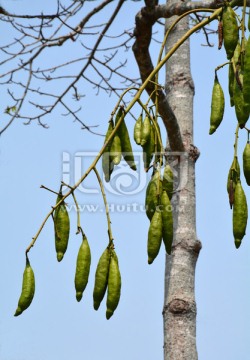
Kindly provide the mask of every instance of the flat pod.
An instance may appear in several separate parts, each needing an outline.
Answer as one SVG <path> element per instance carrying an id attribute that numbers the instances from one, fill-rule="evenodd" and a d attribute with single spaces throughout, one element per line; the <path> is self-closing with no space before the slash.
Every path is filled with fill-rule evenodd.
<path id="1" fill-rule="evenodd" d="M 67 249 L 69 237 L 70 227 L 70 222 L 68 213 L 65 204 L 64 200 L 56 209 L 54 215 L 54 219 L 55 241 L 55 245 L 57 256 L 57 260 L 60 261 L 62 260 Z M 60 192 L 57 199 L 57 204 L 62 198 L 62 193 Z"/>
<path id="2" fill-rule="evenodd" d="M 26 258 L 26 266 L 23 275 L 22 289 L 20 297 L 18 302 L 18 306 L 14 315 L 15 316 L 19 316 L 25 310 L 29 307 L 33 299 L 35 291 L 35 279 L 33 270 L 30 265 L 28 258 Z"/>
<path id="3" fill-rule="evenodd" d="M 152 177 L 148 184 L 146 191 L 146 197 L 145 202 L 146 214 L 149 220 L 151 220 L 153 216 L 157 206 L 159 203 L 160 196 L 162 191 L 162 182 L 160 176 L 160 171 L 156 170 L 155 174 Z"/>
<path id="4" fill-rule="evenodd" d="M 141 134 L 141 146 L 144 146 L 146 144 L 150 137 L 151 125 L 151 124 L 150 120 L 148 116 L 146 116 L 142 125 Z"/>
<path id="5" fill-rule="evenodd" d="M 161 132 L 160 128 L 159 123 L 155 121 L 156 125 L 160 138 L 159 140 L 157 132 L 156 130 L 154 126 L 153 125 L 155 135 L 155 139 L 157 154 L 159 156 L 155 156 L 155 161 L 154 159 L 155 163 L 156 163 L 160 161 L 160 156 L 162 151 L 161 146 L 160 140 L 161 138 Z"/>
<path id="6" fill-rule="evenodd" d="M 152 264 L 159 252 L 161 246 L 162 236 L 162 216 L 161 211 L 157 208 L 154 214 L 149 227 L 148 236 L 147 248 L 148 258 L 148 264 Z"/>
<path id="7" fill-rule="evenodd" d="M 249 186 L 250 184 L 250 144 L 248 141 L 244 149 L 243 154 L 243 170 L 246 181 Z"/>
<path id="8" fill-rule="evenodd" d="M 143 116 L 142 113 L 141 113 L 135 124 L 134 129 L 134 139 L 137 145 L 141 145 L 141 134 L 142 124 L 142 120 Z"/>
<path id="9" fill-rule="evenodd" d="M 153 127 L 153 125 L 150 130 L 150 136 L 148 140 L 144 146 L 143 147 L 143 155 L 144 167 L 145 171 L 148 171 L 151 162 L 153 158 L 153 155 L 155 151 L 155 131 Z"/>
<path id="10" fill-rule="evenodd" d="M 243 76 L 240 72 L 238 78 L 240 79 L 237 81 L 235 78 L 234 83 L 234 97 L 235 111 L 236 115 L 240 128 L 243 128 L 245 125 L 249 117 L 249 112 L 248 108 L 245 104 L 244 102 L 243 93 L 241 88 L 238 83 L 239 80 L 244 87 L 243 80 Z"/>
<path id="11" fill-rule="evenodd" d="M 224 46 L 227 54 L 227 58 L 230 60 L 233 57 L 235 49 L 237 45 L 239 37 L 238 25 L 236 15 L 234 11 L 230 5 L 228 5 L 224 7 L 222 15 L 223 28 Z"/>
<path id="12" fill-rule="evenodd" d="M 244 66 L 243 85 L 243 96 L 245 107 L 247 108 L 248 114 L 250 111 L 250 37 L 249 37 L 247 42 L 245 50 L 244 62 Z"/>
<path id="13" fill-rule="evenodd" d="M 82 242 L 79 249 L 76 263 L 75 282 L 76 297 L 77 301 L 81 301 L 82 295 L 87 285 L 89 276 L 91 260 L 91 254 L 89 244 L 87 239 L 85 235 L 83 235 Z"/>
<path id="14" fill-rule="evenodd" d="M 131 144 L 128 130 L 124 118 L 117 131 L 117 135 L 119 136 L 121 143 L 121 148 L 123 157 L 132 170 L 136 170 L 136 165 L 134 159 L 134 157 Z M 118 111 L 116 116 L 115 125 L 116 125 L 119 120 L 123 115 L 124 117 L 124 110 L 121 106 Z"/>
<path id="15" fill-rule="evenodd" d="M 105 181 L 108 182 L 110 181 L 110 177 L 112 173 L 114 166 L 114 165 L 111 159 L 110 154 L 111 140 L 106 146 L 102 156 L 102 167 L 105 178 Z M 109 123 L 105 138 L 104 144 L 106 144 L 108 139 L 112 132 L 114 127 L 114 126 L 112 119 Z"/>
<path id="16" fill-rule="evenodd" d="M 236 185 L 234 197 L 233 216 L 233 233 L 235 241 L 235 245 L 237 249 L 241 245 L 242 240 L 245 235 L 246 225 L 247 227 L 248 211 L 246 197 L 240 181 L 238 181 Z"/>
<path id="17" fill-rule="evenodd" d="M 228 82 L 228 89 L 230 97 L 230 104 L 233 108 L 234 104 L 234 99 L 233 95 L 234 89 L 234 82 L 235 76 L 232 63 L 229 64 Z"/>
<path id="18" fill-rule="evenodd" d="M 229 170 L 227 182 L 227 190 L 229 197 L 229 201 L 231 209 L 234 203 L 234 194 L 236 185 L 240 178 L 240 168 L 239 164 L 238 159 L 235 155 L 233 161 Z"/>
<path id="19" fill-rule="evenodd" d="M 110 252 L 109 248 L 106 248 L 100 258 L 97 267 L 95 275 L 95 281 L 93 295 L 94 309 L 97 311 L 104 297 L 107 288 L 108 282 L 109 267 L 110 259 Z"/>
<path id="20" fill-rule="evenodd" d="M 221 123 L 223 118 L 224 113 L 225 101 L 223 90 L 218 80 L 217 75 L 215 77 L 212 93 L 211 109 L 210 120 L 210 128 L 209 133 L 210 135 L 214 133 L 217 129 Z"/>
<path id="21" fill-rule="evenodd" d="M 112 252 L 109 265 L 108 284 L 108 290 L 106 306 L 107 306 L 106 313 L 106 317 L 108 320 L 112 316 L 118 305 L 120 299 L 121 287 L 121 277 L 119 267 L 118 259 L 116 254 L 114 250 L 112 250 Z"/>
<path id="22" fill-rule="evenodd" d="M 166 251 L 169 255 L 171 254 L 173 238 L 173 219 L 171 202 L 170 201 L 168 195 L 166 191 L 163 191 L 161 197 L 161 205 L 162 225 L 162 236 Z"/>
<path id="23" fill-rule="evenodd" d="M 163 190 L 165 190 L 166 191 L 169 198 L 171 200 L 173 194 L 174 182 L 173 173 L 172 169 L 169 164 L 166 164 L 164 168 L 163 177 L 162 186 Z"/>
<path id="24" fill-rule="evenodd" d="M 110 149 L 110 153 L 111 161 L 115 164 L 113 165 L 118 165 L 120 163 L 122 155 L 121 150 L 122 152 L 121 143 L 119 136 L 116 134 L 113 139 L 111 145 Z"/>
<path id="25" fill-rule="evenodd" d="M 234 52 L 233 59 L 234 64 L 237 65 L 240 59 L 241 47 L 241 45 L 239 41 L 238 42 Z"/>

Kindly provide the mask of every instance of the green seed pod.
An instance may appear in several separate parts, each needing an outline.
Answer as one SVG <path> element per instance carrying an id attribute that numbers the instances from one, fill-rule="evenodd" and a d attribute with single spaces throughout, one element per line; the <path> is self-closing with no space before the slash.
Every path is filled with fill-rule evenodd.
<path id="1" fill-rule="evenodd" d="M 233 59 L 234 64 L 237 65 L 240 59 L 241 47 L 239 40 L 238 42 L 234 52 Z"/>
<path id="2" fill-rule="evenodd" d="M 93 294 L 94 308 L 97 311 L 104 297 L 107 288 L 108 282 L 109 267 L 110 259 L 110 252 L 109 248 L 106 248 L 100 258 L 97 267 L 95 275 L 95 282 Z"/>
<path id="3" fill-rule="evenodd" d="M 113 314 L 118 305 L 120 297 L 121 289 L 121 277 L 119 267 L 118 259 L 114 250 L 113 249 L 111 256 L 110 262 L 109 264 L 108 285 L 108 290 L 106 306 L 107 306 L 106 313 L 106 318 L 109 319 Z"/>
<path id="4" fill-rule="evenodd" d="M 57 254 L 57 259 L 59 262 L 62 260 L 67 249 L 69 237 L 70 227 L 70 222 L 68 213 L 65 204 L 64 200 L 55 210 L 54 217 L 55 242 L 55 246 Z M 61 200 L 63 196 L 62 195 L 61 190 L 57 198 L 57 203 Z"/>
<path id="5" fill-rule="evenodd" d="M 158 138 L 157 133 L 154 127 L 155 139 L 155 141 L 156 145 L 157 155 L 155 157 L 155 161 L 154 159 L 155 163 L 156 163 L 160 161 L 160 156 L 162 151 L 161 146 L 161 144 Z M 161 134 L 160 127 L 157 121 L 156 125 L 157 124 L 158 133 L 159 133 L 161 139 Z"/>
<path id="6" fill-rule="evenodd" d="M 132 170 L 136 170 L 136 166 L 134 161 L 134 157 L 131 144 L 129 135 L 127 127 L 124 118 L 117 131 L 117 135 L 119 136 L 121 143 L 122 154 L 125 160 Z M 122 115 L 123 117 L 124 110 L 121 106 L 118 111 L 116 116 L 115 125 L 116 125 L 119 120 Z"/>
<path id="7" fill-rule="evenodd" d="M 243 154 L 243 169 L 245 178 L 248 185 L 250 185 L 250 145 L 249 141 L 248 141 L 244 149 Z"/>
<path id="8" fill-rule="evenodd" d="M 161 205 L 162 225 L 162 236 L 166 251 L 169 255 L 171 254 L 173 238 L 173 219 L 171 202 L 170 201 L 168 195 L 166 191 L 163 191 L 161 197 Z"/>
<path id="9" fill-rule="evenodd" d="M 233 108 L 234 104 L 233 92 L 234 88 L 234 82 L 235 76 L 232 63 L 229 64 L 228 82 L 228 87 L 230 98 L 230 104 Z"/>
<path id="10" fill-rule="evenodd" d="M 102 156 L 102 167 L 105 178 L 105 181 L 108 182 L 110 181 L 110 177 L 112 173 L 114 166 L 110 156 L 110 152 L 111 142 L 109 142 L 106 147 Z M 106 143 L 108 138 L 111 134 L 113 130 L 114 126 L 112 119 L 109 123 L 108 129 L 106 134 L 104 143 Z"/>
<path id="11" fill-rule="evenodd" d="M 14 315 L 15 316 L 21 315 L 23 311 L 27 309 L 30 305 L 33 299 L 35 291 L 35 279 L 33 270 L 30 265 L 30 263 L 28 259 L 28 257 L 26 257 L 26 266 L 23 275 L 22 289 L 20 297 L 18 302 L 18 306 Z"/>
<path id="12" fill-rule="evenodd" d="M 146 191 L 146 197 L 145 202 L 146 214 L 149 220 L 151 220 L 153 216 L 157 206 L 159 203 L 160 198 L 162 190 L 162 182 L 160 178 L 160 172 L 161 171 L 157 170 L 149 182 Z"/>
<path id="13" fill-rule="evenodd" d="M 239 65 L 243 74 L 245 71 L 245 50 L 247 45 L 247 41 L 245 37 L 242 40 L 241 45 L 239 57 L 238 61 L 238 65 Z"/>
<path id="14" fill-rule="evenodd" d="M 144 146 L 149 139 L 150 138 L 151 126 L 150 118 L 147 116 L 146 116 L 144 121 L 142 125 L 141 134 L 141 146 Z"/>
<path id="15" fill-rule="evenodd" d="M 228 5 L 223 9 L 222 18 L 223 24 L 223 28 L 224 46 L 227 54 L 227 58 L 230 60 L 232 58 L 239 39 L 239 35 L 238 26 L 236 15 L 234 11 L 230 5 Z"/>
<path id="16" fill-rule="evenodd" d="M 235 189 L 236 184 L 240 178 L 240 168 L 238 160 L 239 159 L 235 156 L 231 165 L 230 169 L 229 169 L 227 185 L 227 190 L 229 193 L 230 185 L 230 180 L 233 180 L 234 186 L 234 191 Z"/>
<path id="17" fill-rule="evenodd" d="M 147 248 L 148 256 L 148 264 L 152 264 L 154 260 L 157 256 L 159 252 L 161 246 L 162 234 L 162 216 L 161 211 L 157 208 L 154 214 L 149 227 L 148 236 Z"/>
<path id="18" fill-rule="evenodd" d="M 237 183 L 240 179 L 240 168 L 239 164 L 238 159 L 237 157 L 234 157 L 233 161 L 229 170 L 227 182 L 227 188 L 229 199 L 230 208 L 232 209 L 234 202 L 234 198 L 235 188 Z"/>
<path id="19" fill-rule="evenodd" d="M 144 168 L 146 172 L 147 172 L 150 166 L 151 160 L 152 162 L 153 155 L 155 151 L 155 132 L 153 126 L 152 126 L 150 130 L 150 137 L 146 143 L 143 147 L 143 154 Z"/>
<path id="20" fill-rule="evenodd" d="M 242 238 L 244 237 L 247 224 L 248 214 L 247 203 L 245 194 L 240 181 L 238 181 L 236 185 L 235 192 L 234 204 L 233 209 L 233 233 L 235 241 L 235 245 L 237 249 L 241 245 Z"/>
<path id="21" fill-rule="evenodd" d="M 142 122 L 142 113 L 141 113 L 135 124 L 134 129 L 134 139 L 137 145 L 141 145 L 141 138 Z"/>
<path id="22" fill-rule="evenodd" d="M 113 165 L 118 165 L 120 163 L 122 154 L 121 153 L 121 142 L 119 136 L 116 134 L 113 139 L 111 145 L 110 149 L 110 153 L 111 161 L 115 164 Z"/>
<path id="23" fill-rule="evenodd" d="M 236 116 L 239 124 L 240 128 L 243 128 L 245 125 L 249 117 L 249 111 L 247 106 L 245 105 L 243 95 L 242 89 L 240 87 L 238 83 L 238 80 L 244 87 L 243 80 L 243 76 L 240 72 L 239 76 L 239 80 L 235 79 L 234 84 L 234 100 Z"/>
<path id="24" fill-rule="evenodd" d="M 166 191 L 169 198 L 171 200 L 173 193 L 174 189 L 174 185 L 173 172 L 169 164 L 166 164 L 164 168 L 163 178 L 162 187 L 164 192 L 164 190 Z"/>
<path id="25" fill-rule="evenodd" d="M 230 207 L 231 209 L 234 203 L 234 194 L 236 185 L 240 178 L 240 168 L 238 160 L 239 159 L 235 156 L 229 170 L 227 182 L 227 190 L 229 197 L 229 201 Z"/>
<path id="26" fill-rule="evenodd" d="M 91 258 L 91 254 L 89 244 L 87 239 L 85 235 L 83 235 L 81 245 L 79 249 L 76 263 L 75 282 L 76 298 L 78 302 L 82 299 L 82 295 L 87 285 L 90 270 Z"/>
<path id="27" fill-rule="evenodd" d="M 216 131 L 220 124 L 223 118 L 224 112 L 225 102 L 223 90 L 218 80 L 217 75 L 215 75 L 215 77 L 212 94 L 211 108 L 210 123 L 210 128 L 209 133 L 210 135 L 214 133 Z"/>
<path id="28" fill-rule="evenodd" d="M 250 37 L 249 37 L 247 42 L 245 50 L 244 62 L 244 66 L 243 85 L 243 97 L 245 106 L 249 114 L 250 110 Z"/>

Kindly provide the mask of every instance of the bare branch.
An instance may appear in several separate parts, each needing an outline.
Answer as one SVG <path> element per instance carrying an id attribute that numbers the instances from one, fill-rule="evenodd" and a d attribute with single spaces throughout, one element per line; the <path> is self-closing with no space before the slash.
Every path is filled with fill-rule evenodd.
<path id="1" fill-rule="evenodd" d="M 0 46 L 2 54 L 0 78 L 2 79 L 1 84 L 7 87 L 7 91 L 11 99 L 19 104 L 27 100 L 36 110 L 31 117 L 21 113 L 20 107 L 17 118 L 25 120 L 26 125 L 36 119 L 40 125 L 43 118 L 60 105 L 67 110 L 67 114 L 73 117 L 75 121 L 79 121 L 83 129 L 89 130 L 91 127 L 83 123 L 76 114 L 82 107 L 75 109 L 68 102 L 68 96 L 71 92 L 74 99 L 78 101 L 86 95 L 78 93 L 77 87 L 82 88 L 78 83 L 84 80 L 89 82 L 98 91 L 103 90 L 109 94 L 114 93 L 119 96 L 126 86 L 135 84 L 138 80 L 125 75 L 121 70 L 125 68 L 126 60 L 121 63 L 115 64 L 115 56 L 121 49 L 128 50 L 132 36 L 128 31 L 124 31 L 120 34 L 107 34 L 110 29 L 125 0 L 119 0 L 116 4 L 111 0 L 104 0 L 81 18 L 76 25 L 72 25 L 76 14 L 80 14 L 84 2 L 76 1 L 65 7 L 57 0 L 57 12 L 52 14 L 28 15 L 5 14 L 0 20 L 16 32 L 17 36 L 10 43 Z M 52 59 L 50 67 L 43 66 L 43 59 L 46 59 L 48 52 L 51 54 L 53 48 L 59 48 L 69 42 L 77 43 L 78 38 L 78 47 L 80 43 L 89 53 L 76 59 L 70 59 L 71 52 L 68 60 L 54 64 Z M 110 4 L 115 4 L 114 10 L 105 23 L 93 24 L 92 18 Z M 32 68 L 31 79 L 28 89 L 22 79 L 24 73 Z M 103 40 L 110 39 L 124 39 L 111 46 L 100 47 Z M 16 96 L 12 90 L 17 91 L 18 87 L 26 89 L 25 98 L 21 101 L 20 95 Z M 47 90 L 49 82 L 64 84 L 56 87 L 59 92 Z M 84 46 L 80 38 L 85 37 L 90 43 L 90 32 L 96 40 L 90 45 L 87 42 Z M 17 116 L 13 116 L 7 125 L 1 130 L 0 134 L 5 131 Z M 115 86 L 111 83 L 116 83 L 119 77 L 123 86 Z M 105 54 L 103 58 L 95 56 L 97 52 Z M 39 96 L 31 99 L 26 98 L 30 94 Z M 51 101 L 44 104 L 45 97 Z M 107 54 L 111 50 L 117 50 L 113 53 Z M 46 83 L 46 90 L 41 89 Z M 93 69 L 97 75 L 93 77 Z M 69 44 L 73 49 L 76 45 Z"/>

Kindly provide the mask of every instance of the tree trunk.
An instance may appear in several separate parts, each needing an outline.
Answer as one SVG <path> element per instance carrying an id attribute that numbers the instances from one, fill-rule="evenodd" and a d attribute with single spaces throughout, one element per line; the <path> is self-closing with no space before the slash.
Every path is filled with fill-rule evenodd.
<path id="1" fill-rule="evenodd" d="M 164 320 L 164 360 L 193 360 L 198 359 L 196 344 L 196 306 L 194 292 L 195 270 L 197 260 L 201 246 L 196 234 L 195 164 L 199 154 L 198 150 L 193 146 L 193 106 L 194 86 L 190 71 L 190 44 L 187 40 L 166 64 L 166 89 L 167 99 L 177 119 L 180 129 L 185 151 L 179 154 L 174 154 L 179 163 L 178 168 L 178 174 L 175 178 L 175 193 L 172 200 L 175 232 L 172 254 L 166 257 L 165 290 L 163 316 Z M 188 18 L 184 18 L 171 32 L 166 45 L 167 52 L 188 29 Z M 166 29 L 177 18 L 166 19 Z M 167 5 L 177 3 L 179 0 L 169 0 Z"/>

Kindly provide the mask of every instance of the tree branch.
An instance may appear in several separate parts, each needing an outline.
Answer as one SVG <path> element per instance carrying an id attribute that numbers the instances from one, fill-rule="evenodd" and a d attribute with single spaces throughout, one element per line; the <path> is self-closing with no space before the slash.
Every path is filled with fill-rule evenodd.
<path id="1" fill-rule="evenodd" d="M 191 10 L 202 9 L 215 9 L 219 8 L 223 5 L 223 1 L 213 0 L 181 2 L 175 4 L 157 5 L 158 2 L 153 0 L 145 0 L 145 5 L 136 16 L 136 26 L 134 31 L 134 35 L 136 39 L 133 48 L 134 55 L 138 65 L 142 83 L 147 78 L 154 68 L 149 49 L 150 44 L 152 37 L 152 29 L 155 23 L 161 18 L 169 18 L 176 15 L 180 16 Z M 174 151 L 183 151 L 184 148 L 178 123 L 174 113 L 166 99 L 165 93 L 161 90 L 158 91 L 159 98 L 158 100 L 159 112 L 161 116 L 168 133 L 169 137 L 170 148 Z M 146 89 L 149 95 L 155 90 L 155 86 L 153 84 L 149 84 Z M 235 0 L 233 5 L 242 5 L 243 1 Z M 152 101 L 156 98 L 152 95 Z M 248 0 L 248 1 L 250 5 L 250 0 Z"/>

